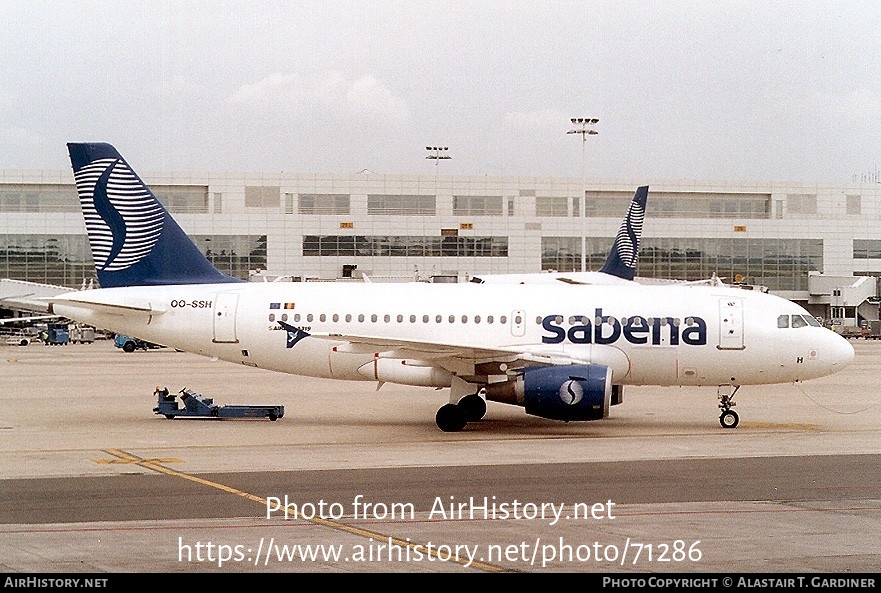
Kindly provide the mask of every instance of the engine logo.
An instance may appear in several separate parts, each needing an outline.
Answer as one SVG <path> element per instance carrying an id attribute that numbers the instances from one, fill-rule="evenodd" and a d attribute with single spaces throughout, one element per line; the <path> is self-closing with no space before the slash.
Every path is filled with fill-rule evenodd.
<path id="1" fill-rule="evenodd" d="M 583 389 L 581 385 L 578 381 L 570 379 L 562 384 L 559 390 L 560 399 L 567 405 L 576 405 L 583 399 Z"/>

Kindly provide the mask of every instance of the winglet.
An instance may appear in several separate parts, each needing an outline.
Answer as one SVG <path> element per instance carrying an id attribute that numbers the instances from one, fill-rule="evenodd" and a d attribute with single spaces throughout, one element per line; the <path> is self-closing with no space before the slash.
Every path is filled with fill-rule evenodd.
<path id="1" fill-rule="evenodd" d="M 215 268 L 177 224 L 151 191 L 112 145 L 104 143 L 68 143 L 68 148 L 99 283 L 103 287 L 240 282 Z"/>
<path id="2" fill-rule="evenodd" d="M 642 186 L 637 189 L 604 265 L 600 271 L 626 280 L 634 280 L 639 247 L 648 193 L 648 186 Z"/>

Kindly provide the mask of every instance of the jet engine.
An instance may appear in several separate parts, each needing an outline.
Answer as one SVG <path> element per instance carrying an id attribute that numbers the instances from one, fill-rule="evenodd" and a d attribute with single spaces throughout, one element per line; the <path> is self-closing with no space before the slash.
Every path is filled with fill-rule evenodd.
<path id="1" fill-rule="evenodd" d="M 593 420 L 607 417 L 610 405 L 621 402 L 622 396 L 620 386 L 612 386 L 612 373 L 608 366 L 591 364 L 541 367 L 527 367 L 516 379 L 487 385 L 485 391 L 487 400 L 516 405 L 524 407 L 527 414 L 551 419 L 567 421 Z"/>

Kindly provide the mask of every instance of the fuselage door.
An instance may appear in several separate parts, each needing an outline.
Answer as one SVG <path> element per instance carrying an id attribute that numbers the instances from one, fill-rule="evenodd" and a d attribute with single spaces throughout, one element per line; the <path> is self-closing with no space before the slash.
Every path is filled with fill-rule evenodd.
<path id="1" fill-rule="evenodd" d="M 723 349 L 740 350 L 744 349 L 743 322 L 743 301 L 739 298 L 726 297 L 719 300 L 719 316 L 720 331 L 718 348 Z"/>
<path id="2" fill-rule="evenodd" d="M 238 293 L 232 292 L 226 292 L 224 293 L 218 293 L 214 301 L 214 337 L 213 341 L 216 343 L 238 343 L 236 331 L 236 310 L 239 297 Z"/>
<path id="3" fill-rule="evenodd" d="M 525 313 L 521 310 L 516 310 L 511 313 L 510 327 L 513 336 L 520 337 L 525 335 Z"/>

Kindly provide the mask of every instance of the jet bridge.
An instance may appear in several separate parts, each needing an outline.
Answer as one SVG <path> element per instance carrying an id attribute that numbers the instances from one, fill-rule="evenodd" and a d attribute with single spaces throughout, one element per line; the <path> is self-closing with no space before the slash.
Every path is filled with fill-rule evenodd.
<path id="1" fill-rule="evenodd" d="M 872 276 L 835 276 L 811 272 L 808 277 L 808 310 L 815 310 L 815 307 L 822 307 L 824 319 L 830 321 L 832 325 L 840 327 L 859 326 L 861 321 L 881 320 L 881 310 L 879 310 L 879 278 Z"/>

